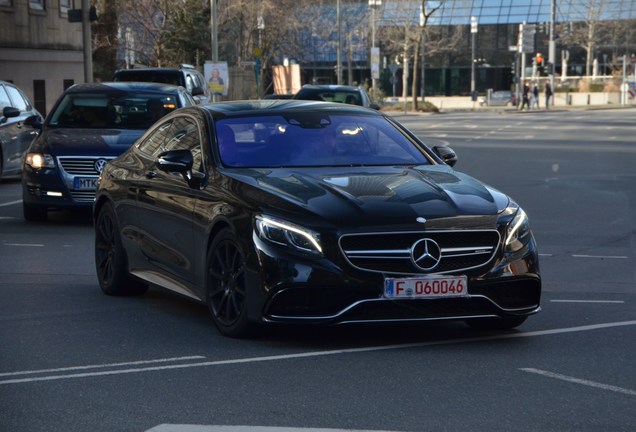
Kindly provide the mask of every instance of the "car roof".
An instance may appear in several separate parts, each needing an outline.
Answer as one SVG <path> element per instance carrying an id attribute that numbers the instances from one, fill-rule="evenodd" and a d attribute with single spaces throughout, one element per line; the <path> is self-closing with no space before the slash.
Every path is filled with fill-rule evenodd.
<path id="1" fill-rule="evenodd" d="M 251 100 L 224 102 L 214 103 L 196 106 L 195 108 L 206 110 L 215 117 L 238 117 L 250 115 L 256 115 L 283 114 L 301 112 L 318 112 L 331 113 L 375 115 L 382 116 L 382 114 L 375 110 L 371 110 L 360 106 L 329 102 L 324 102 L 301 100 L 290 100 L 268 99 L 266 100 Z"/>
<path id="2" fill-rule="evenodd" d="M 351 86 L 345 85 L 337 85 L 333 84 L 327 85 L 322 85 L 306 84 L 300 89 L 311 89 L 320 90 L 343 91 L 358 91 L 361 89 L 358 87 Z"/>
<path id="3" fill-rule="evenodd" d="M 179 86 L 167 84 L 144 82 L 106 82 L 102 83 L 93 83 L 77 84 L 67 89 L 66 93 L 74 94 L 75 93 L 99 93 L 122 92 L 155 93 L 162 93 L 177 94 L 179 91 Z"/>

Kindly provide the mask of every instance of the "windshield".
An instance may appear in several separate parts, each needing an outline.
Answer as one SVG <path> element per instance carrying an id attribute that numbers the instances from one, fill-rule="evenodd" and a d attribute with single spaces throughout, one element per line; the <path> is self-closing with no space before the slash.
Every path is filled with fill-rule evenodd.
<path id="1" fill-rule="evenodd" d="M 217 142 L 221 159 L 224 165 L 235 167 L 355 166 L 374 165 L 409 165 L 430 164 L 431 160 L 426 155 L 417 145 L 383 117 L 346 114 L 337 115 L 321 113 L 293 113 L 295 114 L 223 119 L 216 122 Z"/>
<path id="2" fill-rule="evenodd" d="M 82 128 L 146 129 L 155 122 L 169 112 L 177 108 L 177 101 L 174 95 L 139 94 L 115 95 L 101 94 L 67 94 L 60 103 L 52 114 L 49 123 L 49 127 Z"/>

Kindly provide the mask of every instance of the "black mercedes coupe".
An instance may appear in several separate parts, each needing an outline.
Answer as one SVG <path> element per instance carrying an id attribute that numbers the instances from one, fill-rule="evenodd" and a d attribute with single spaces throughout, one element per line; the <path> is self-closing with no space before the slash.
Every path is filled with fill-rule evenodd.
<path id="1" fill-rule="evenodd" d="M 508 196 L 452 168 L 458 157 L 446 146 L 429 147 L 392 118 L 378 111 L 345 104 L 290 100 L 265 100 L 228 102 L 178 109 L 153 125 L 129 150 L 107 164 L 100 177 L 94 205 L 96 271 L 102 291 L 110 295 L 139 295 L 152 286 L 164 288 L 206 304 L 219 331 L 229 337 L 247 337 L 267 323 L 312 324 L 371 323 L 431 320 L 462 320 L 472 327 L 491 329 L 514 329 L 540 309 L 541 283 L 537 247 L 524 210 Z"/>

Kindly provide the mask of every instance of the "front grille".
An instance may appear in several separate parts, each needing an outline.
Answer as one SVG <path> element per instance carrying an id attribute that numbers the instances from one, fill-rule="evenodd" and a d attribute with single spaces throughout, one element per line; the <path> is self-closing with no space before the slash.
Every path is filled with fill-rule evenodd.
<path id="1" fill-rule="evenodd" d="M 114 159 L 111 157 L 90 156 L 92 157 L 59 157 L 58 159 L 62 168 L 67 174 L 85 176 L 97 176 L 101 173 L 95 169 L 95 163 L 100 159 L 109 160 Z"/>
<path id="2" fill-rule="evenodd" d="M 498 231 L 494 230 L 463 230 L 459 231 L 430 231 L 348 234 L 341 237 L 339 242 L 341 250 L 347 259 L 354 267 L 368 271 L 393 274 L 417 274 L 458 272 L 483 266 L 491 260 L 496 252 L 500 239 Z M 415 243 L 425 238 L 433 240 L 440 247 L 441 257 L 438 264 L 429 270 L 423 270 L 415 265 L 412 258 L 412 248 Z"/>

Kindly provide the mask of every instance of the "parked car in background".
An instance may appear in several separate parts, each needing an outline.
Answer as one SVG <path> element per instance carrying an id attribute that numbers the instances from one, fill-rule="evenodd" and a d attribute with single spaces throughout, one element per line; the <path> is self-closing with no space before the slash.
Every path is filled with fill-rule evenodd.
<path id="1" fill-rule="evenodd" d="M 380 106 L 372 102 L 368 94 L 363 88 L 350 86 L 338 85 L 312 85 L 308 84 L 303 86 L 294 96 L 293 99 L 321 101 L 344 103 L 376 109 L 380 109 Z"/>
<path id="2" fill-rule="evenodd" d="M 452 168 L 458 158 L 449 147 L 428 147 L 402 126 L 378 111 L 337 103 L 268 100 L 201 105 L 175 111 L 153 126 L 136 144 L 106 166 L 101 175 L 94 208 L 96 274 L 101 288 L 108 295 L 142 294 L 150 283 L 206 304 L 221 334 L 243 338 L 265 323 L 323 324 L 461 319 L 478 328 L 507 329 L 518 326 L 539 309 L 541 290 L 537 248 L 524 210 L 508 196 Z"/>
<path id="3" fill-rule="evenodd" d="M 514 95 L 509 91 L 494 91 L 491 95 L 490 99 L 483 97 L 479 99 L 479 103 L 482 107 L 483 105 L 490 106 L 501 106 L 514 105 Z"/>
<path id="4" fill-rule="evenodd" d="M 24 218 L 29 221 L 46 219 L 49 209 L 90 208 L 93 204 L 98 177 L 107 162 L 128 149 L 150 126 L 167 113 L 177 108 L 195 105 L 194 101 L 184 88 L 172 85 L 149 83 L 123 83 L 81 84 L 72 86 L 63 93 L 44 122 L 39 124 L 41 132 L 28 149 L 24 158 L 22 182 Z"/>
<path id="5" fill-rule="evenodd" d="M 19 176 L 21 172 L 21 161 L 24 153 L 38 133 L 38 130 L 30 125 L 36 120 L 41 118 L 40 114 L 33 106 L 29 99 L 19 88 L 12 84 L 4 81 L 0 81 L 0 181 L 4 178 L 11 176 Z"/>
<path id="6" fill-rule="evenodd" d="M 203 75 L 194 66 L 185 64 L 178 68 L 144 68 L 122 69 L 116 71 L 113 77 L 113 81 L 118 82 L 149 82 L 170 84 L 184 87 L 193 97 L 196 103 L 207 103 L 211 101 L 211 95 Z"/>

